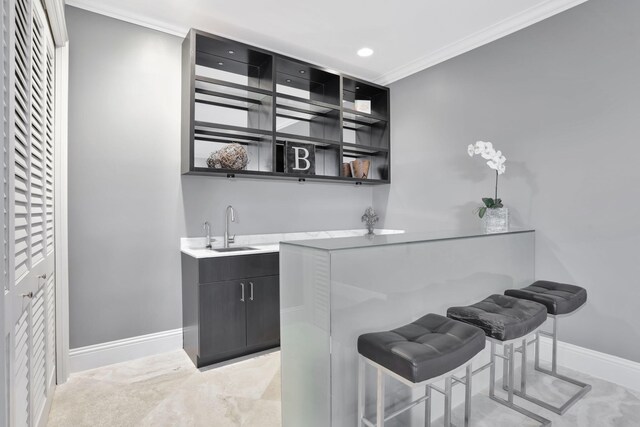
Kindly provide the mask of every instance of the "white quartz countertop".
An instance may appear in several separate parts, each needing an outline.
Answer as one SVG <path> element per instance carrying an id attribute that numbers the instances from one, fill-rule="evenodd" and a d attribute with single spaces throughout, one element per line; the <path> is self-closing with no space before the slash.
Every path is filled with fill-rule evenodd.
<path id="1" fill-rule="evenodd" d="M 356 230 L 345 230 L 323 231 L 248 235 L 236 236 L 235 243 L 230 247 L 250 247 L 254 249 L 232 252 L 217 252 L 214 250 L 205 248 L 206 238 L 202 237 L 196 238 L 181 238 L 181 252 L 195 258 L 208 258 L 230 256 L 238 256 L 265 253 L 278 252 L 280 243 L 300 240 L 309 241 L 316 239 L 328 240 L 350 238 L 363 238 L 368 232 L 363 229 Z M 387 235 L 405 233 L 401 230 L 375 229 L 376 235 Z M 221 236 L 214 236 L 212 244 L 213 249 L 222 248 L 224 238 Z"/>
<path id="2" fill-rule="evenodd" d="M 500 235 L 534 232 L 534 229 L 512 229 L 506 232 L 486 234 L 478 230 L 439 231 L 431 232 L 417 232 L 397 234 L 381 233 L 372 235 L 364 235 L 349 237 L 338 239 L 319 239 L 307 240 L 285 241 L 281 243 L 292 245 L 330 251 L 337 250 L 352 249 L 401 244 L 429 242 L 458 239 L 486 237 Z"/>

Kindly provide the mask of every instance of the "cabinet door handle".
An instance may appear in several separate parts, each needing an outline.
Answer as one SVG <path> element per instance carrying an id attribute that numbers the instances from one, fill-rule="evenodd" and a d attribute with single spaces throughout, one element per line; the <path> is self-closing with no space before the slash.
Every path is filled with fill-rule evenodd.
<path id="1" fill-rule="evenodd" d="M 250 300 L 253 301 L 254 299 L 254 286 L 253 282 L 249 282 L 250 284 Z"/>
<path id="2" fill-rule="evenodd" d="M 241 283 L 241 298 L 240 300 L 241 302 L 245 302 L 245 284 L 243 283 Z"/>

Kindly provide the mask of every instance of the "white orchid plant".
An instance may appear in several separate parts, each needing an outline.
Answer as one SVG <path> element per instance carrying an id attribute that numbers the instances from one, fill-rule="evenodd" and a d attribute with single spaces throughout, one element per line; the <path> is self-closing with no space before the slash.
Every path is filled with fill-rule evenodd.
<path id="1" fill-rule="evenodd" d="M 494 148 L 491 142 L 478 141 L 474 144 L 470 144 L 467 149 L 469 156 L 480 155 L 483 159 L 487 160 L 486 164 L 492 169 L 495 170 L 496 181 L 495 188 L 495 198 L 481 198 L 485 206 L 483 206 L 478 208 L 478 215 L 482 219 L 488 209 L 503 208 L 502 200 L 498 198 L 498 179 L 499 175 L 504 174 L 506 170 L 505 164 L 506 159 L 502 152 Z"/>

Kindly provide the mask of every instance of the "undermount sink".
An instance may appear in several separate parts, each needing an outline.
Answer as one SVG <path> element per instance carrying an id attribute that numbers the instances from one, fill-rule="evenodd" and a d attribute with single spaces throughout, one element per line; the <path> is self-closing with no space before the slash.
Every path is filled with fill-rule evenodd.
<path id="1" fill-rule="evenodd" d="M 227 248 L 212 248 L 211 250 L 218 252 L 232 252 L 241 251 L 256 250 L 256 248 L 250 247 L 229 247 Z"/>

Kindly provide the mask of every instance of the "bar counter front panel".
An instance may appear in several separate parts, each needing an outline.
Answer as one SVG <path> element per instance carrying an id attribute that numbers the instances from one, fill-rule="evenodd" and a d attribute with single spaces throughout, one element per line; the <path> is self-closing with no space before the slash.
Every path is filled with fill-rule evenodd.
<path id="1" fill-rule="evenodd" d="M 357 337 L 363 333 L 393 329 L 411 322 L 428 313 L 446 314 L 447 307 L 472 304 L 494 293 L 500 293 L 509 288 L 526 286 L 534 280 L 535 233 L 531 230 L 519 230 L 515 232 L 485 235 L 472 233 L 405 234 L 388 237 L 383 236 L 284 243 L 280 247 L 281 342 L 282 362 L 282 418 L 284 427 L 351 427 L 357 425 Z M 393 380 L 388 380 L 385 398 L 387 407 L 418 397 L 423 390 L 410 390 Z M 424 426 L 424 412 L 420 406 L 388 422 L 386 426 Z M 375 376 L 373 370 L 368 370 L 367 415 L 370 420 L 375 412 Z M 432 411 L 435 417 L 441 413 L 441 400 L 435 392 Z M 482 391 L 486 382 L 482 373 L 474 385 L 474 392 Z M 462 391 L 460 386 L 454 395 L 454 405 L 461 401 Z"/>

